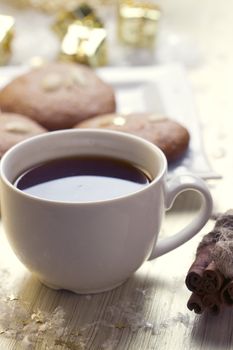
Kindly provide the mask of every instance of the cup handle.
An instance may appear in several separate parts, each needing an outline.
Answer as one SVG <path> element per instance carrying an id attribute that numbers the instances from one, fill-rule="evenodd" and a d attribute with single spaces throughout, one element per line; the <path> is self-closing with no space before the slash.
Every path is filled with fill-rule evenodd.
<path id="1" fill-rule="evenodd" d="M 161 239 L 156 243 L 148 260 L 156 258 L 178 247 L 190 239 L 196 234 L 198 233 L 208 220 L 212 212 L 213 204 L 211 195 L 209 190 L 207 186 L 203 180 L 199 178 L 192 175 L 182 175 L 171 180 L 167 182 L 165 189 L 165 206 L 166 210 L 170 209 L 177 195 L 184 191 L 189 190 L 193 190 L 198 192 L 202 198 L 202 204 L 199 212 L 197 216 L 184 228 L 177 233 L 172 235 L 172 236 Z"/>

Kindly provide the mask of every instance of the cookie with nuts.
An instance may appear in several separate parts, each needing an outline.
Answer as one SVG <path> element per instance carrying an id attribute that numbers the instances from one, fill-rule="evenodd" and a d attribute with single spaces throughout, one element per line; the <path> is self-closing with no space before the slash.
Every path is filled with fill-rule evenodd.
<path id="1" fill-rule="evenodd" d="M 47 132 L 47 130 L 36 122 L 24 116 L 16 114 L 10 113 L 0 113 L 0 157 L 2 157 L 5 152 L 13 146 L 19 142 L 24 140 L 30 137 L 38 135 Z"/>
<path id="2" fill-rule="evenodd" d="M 149 113 L 133 113 L 128 115 L 114 114 L 108 114 L 95 117 L 80 123 L 75 126 L 77 128 L 102 128 L 121 131 L 130 133 L 146 139 L 159 147 L 164 153 L 169 162 L 176 160 L 182 156 L 188 148 L 190 137 L 188 130 L 181 124 L 173 120 L 157 114 Z"/>
<path id="3" fill-rule="evenodd" d="M 113 88 L 98 77 L 94 70 L 86 66 L 72 63 L 49 63 L 33 70 L 18 77 L 12 81 L 0 91 L 0 109 L 3 111 L 22 114 L 29 117 L 49 130 L 53 130 L 71 128 L 77 123 L 88 118 L 101 114 L 114 112 L 116 107 L 115 96 Z"/>

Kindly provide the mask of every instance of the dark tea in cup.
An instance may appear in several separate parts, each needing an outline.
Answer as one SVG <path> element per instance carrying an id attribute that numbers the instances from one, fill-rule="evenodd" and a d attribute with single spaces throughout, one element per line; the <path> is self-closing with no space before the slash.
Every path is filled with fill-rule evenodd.
<path id="1" fill-rule="evenodd" d="M 18 177 L 14 183 L 17 188 L 31 195 L 49 200 L 76 202 L 85 202 L 111 199 L 130 194 L 139 190 L 150 182 L 150 178 L 145 172 L 135 165 L 124 160 L 109 157 L 87 156 L 73 156 L 71 157 L 60 158 L 38 164 L 27 170 Z"/>

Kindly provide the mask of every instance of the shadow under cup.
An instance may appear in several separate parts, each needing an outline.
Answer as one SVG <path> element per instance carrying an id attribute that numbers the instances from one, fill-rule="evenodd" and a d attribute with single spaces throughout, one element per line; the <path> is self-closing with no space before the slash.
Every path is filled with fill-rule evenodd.
<path id="1" fill-rule="evenodd" d="M 14 251 L 20 260 L 45 284 L 55 289 L 66 289 L 81 293 L 98 292 L 111 289 L 120 284 L 132 274 L 149 257 L 161 226 L 164 210 L 164 178 L 167 167 L 166 159 L 162 152 L 154 145 L 135 136 L 107 130 L 83 130 L 63 130 L 40 135 L 24 141 L 13 147 L 5 154 L 1 161 L 1 202 L 3 222 L 8 239 Z M 93 202 L 62 202 L 43 199 L 29 195 L 12 185 L 17 177 L 26 170 L 39 163 L 55 159 L 79 155 L 92 156 L 106 156 L 128 161 L 149 173 L 152 179 L 150 183 L 138 191 L 128 195 L 112 199 Z"/>

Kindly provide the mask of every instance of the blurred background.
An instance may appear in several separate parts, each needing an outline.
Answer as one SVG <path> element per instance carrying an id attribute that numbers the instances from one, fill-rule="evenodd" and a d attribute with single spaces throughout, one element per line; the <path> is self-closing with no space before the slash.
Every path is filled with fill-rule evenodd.
<path id="1" fill-rule="evenodd" d="M 232 37 L 233 29 L 232 13 L 233 9 L 233 2 L 229 0 L 222 2 L 218 0 L 207 0 L 203 1 L 189 0 L 88 0 L 0 0 L 0 62 L 1 66 L 14 65 L 37 65 L 44 61 L 59 59 L 70 60 L 85 63 L 94 67 L 153 66 L 175 63 L 184 67 L 191 85 L 199 111 L 200 120 L 203 127 L 208 128 L 207 139 L 205 143 L 208 153 L 212 153 L 213 139 L 222 140 L 227 132 L 227 119 L 231 120 L 233 111 L 232 89 L 233 61 Z M 208 117 L 212 115 L 217 117 L 214 126 L 210 125 Z"/>
<path id="2" fill-rule="evenodd" d="M 133 0 L 120 1 L 100 0 L 62 0 L 0 0 L 0 15 L 12 16 L 14 23 L 8 30 L 3 17 L 0 18 L 0 24 L 1 42 L 9 29 L 12 34 L 8 40 L 8 48 L 11 52 L 5 60 L 1 51 L 2 64 L 24 64 L 39 58 L 46 60 L 52 60 L 60 57 L 65 38 L 71 42 L 68 51 L 76 51 L 76 58 L 66 52 L 68 59 L 80 61 L 86 53 L 81 44 L 74 26 L 81 25 L 86 28 L 95 30 L 95 35 L 89 31 L 89 39 L 84 39 L 94 42 L 92 50 L 101 51 L 98 58 L 91 59 L 87 63 L 94 66 L 151 65 L 172 62 L 178 62 L 188 68 L 197 68 L 207 63 L 226 60 L 233 30 L 231 22 L 232 5 L 230 0 L 224 0 L 224 7 L 219 0 L 207 0 L 203 2 L 199 2 L 192 0 L 149 0 L 145 1 Z M 97 29 L 104 29 L 98 33 Z M 105 47 L 102 51 L 103 41 Z"/>

